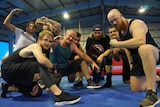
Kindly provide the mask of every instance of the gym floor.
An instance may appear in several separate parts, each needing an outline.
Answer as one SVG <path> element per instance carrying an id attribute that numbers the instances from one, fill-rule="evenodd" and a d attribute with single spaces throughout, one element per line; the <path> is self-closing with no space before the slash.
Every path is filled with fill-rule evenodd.
<path id="1" fill-rule="evenodd" d="M 73 105 L 65 105 L 62 107 L 88 107 L 86 106 L 93 107 L 138 107 L 139 102 L 142 100 L 145 95 L 145 92 L 143 92 L 135 93 L 131 92 L 130 88 L 128 84 L 123 84 L 121 75 L 113 75 L 112 80 L 113 85 L 111 88 L 99 89 L 87 89 L 84 87 L 88 84 L 87 83 L 84 77 L 83 80 L 84 88 L 74 88 L 73 85 L 76 82 L 70 83 L 69 83 L 66 77 L 63 77 L 61 82 L 60 84 L 60 88 L 64 91 L 77 95 L 79 95 L 81 96 L 81 100 L 77 103 Z M 6 96 L 8 96 L 8 98 L 0 98 L 0 107 L 30 107 L 28 106 L 35 107 L 56 107 L 54 104 L 54 95 L 50 94 L 52 93 L 47 93 L 44 89 L 43 94 L 41 97 L 35 98 L 26 97 L 17 92 L 10 93 Z M 157 89 L 158 94 L 160 95 L 160 89 Z M 100 83 L 101 85 L 106 81 L 101 81 Z M 0 82 L 4 81 L 2 80 L 4 79 L 0 78 Z M 2 91 L 0 87 L 0 94 L 1 92 Z M 160 105 L 155 106 L 158 107 L 160 107 Z"/>

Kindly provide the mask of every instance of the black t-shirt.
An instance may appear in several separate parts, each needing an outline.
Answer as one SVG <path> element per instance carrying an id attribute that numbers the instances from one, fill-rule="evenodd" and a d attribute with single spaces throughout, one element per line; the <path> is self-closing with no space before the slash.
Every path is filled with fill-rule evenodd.
<path id="1" fill-rule="evenodd" d="M 97 39 L 89 37 L 87 40 L 86 47 L 86 52 L 95 62 L 96 60 L 100 54 L 101 54 L 107 50 L 108 49 L 110 49 L 110 43 L 109 45 L 110 40 L 109 36 L 105 36 L 104 38 L 101 38 L 97 40 Z"/>

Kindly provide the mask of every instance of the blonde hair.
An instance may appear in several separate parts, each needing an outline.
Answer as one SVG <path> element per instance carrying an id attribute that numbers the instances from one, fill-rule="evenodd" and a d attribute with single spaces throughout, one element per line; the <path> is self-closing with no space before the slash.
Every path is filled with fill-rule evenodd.
<path id="1" fill-rule="evenodd" d="M 42 40 L 45 35 L 47 34 L 51 36 L 53 39 L 54 36 L 52 32 L 48 30 L 44 30 L 40 32 L 38 38 L 38 40 Z"/>

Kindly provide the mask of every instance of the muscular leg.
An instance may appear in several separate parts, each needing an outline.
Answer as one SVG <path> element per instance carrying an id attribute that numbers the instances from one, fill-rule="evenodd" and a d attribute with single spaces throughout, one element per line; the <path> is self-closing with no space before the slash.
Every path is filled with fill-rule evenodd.
<path id="1" fill-rule="evenodd" d="M 156 63 L 159 57 L 158 48 L 157 50 L 154 46 L 150 45 L 142 45 L 141 48 L 140 46 L 138 50 L 139 54 L 139 55 L 142 61 L 143 67 L 145 73 L 146 79 L 147 90 L 151 90 L 155 92 L 156 92 L 155 86 L 156 80 Z"/>
<path id="2" fill-rule="evenodd" d="M 135 92 L 140 92 L 146 90 L 146 80 L 144 75 L 143 77 L 141 76 L 137 77 L 139 76 L 130 76 L 130 86 L 132 91 Z"/>

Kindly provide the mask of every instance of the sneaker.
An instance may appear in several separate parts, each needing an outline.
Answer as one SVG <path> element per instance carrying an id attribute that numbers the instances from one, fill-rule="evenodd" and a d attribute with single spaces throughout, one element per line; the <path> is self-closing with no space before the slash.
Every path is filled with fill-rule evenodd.
<path id="1" fill-rule="evenodd" d="M 55 97 L 55 105 L 58 106 L 69 104 L 74 104 L 78 102 L 81 98 L 80 96 L 75 96 L 65 92 L 62 92 L 62 94 Z"/>
<path id="2" fill-rule="evenodd" d="M 83 87 L 83 82 L 81 81 L 77 81 L 74 85 L 74 87 Z"/>
<path id="3" fill-rule="evenodd" d="M 101 87 L 104 88 L 108 88 L 112 86 L 112 84 L 108 82 L 107 82 Z"/>
<path id="4" fill-rule="evenodd" d="M 6 95 L 9 91 L 8 90 L 9 84 L 8 84 L 4 82 L 1 83 L 2 89 L 1 97 L 4 98 L 8 97 Z"/>
<path id="5" fill-rule="evenodd" d="M 153 107 L 159 103 L 160 103 L 159 97 L 158 97 L 157 93 L 156 93 L 151 90 L 147 90 L 146 95 L 146 97 L 140 102 L 139 106 L 142 107 Z"/>
<path id="6" fill-rule="evenodd" d="M 103 87 L 101 86 L 96 84 L 92 81 L 93 82 L 89 82 L 87 88 L 91 89 L 95 89 Z"/>

